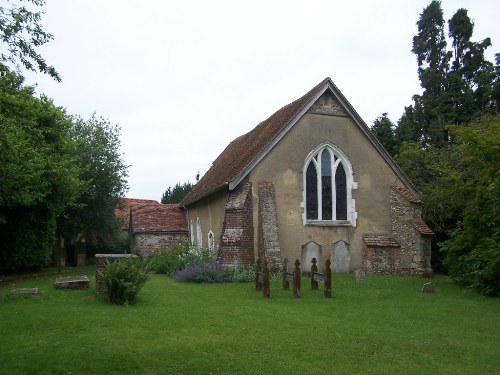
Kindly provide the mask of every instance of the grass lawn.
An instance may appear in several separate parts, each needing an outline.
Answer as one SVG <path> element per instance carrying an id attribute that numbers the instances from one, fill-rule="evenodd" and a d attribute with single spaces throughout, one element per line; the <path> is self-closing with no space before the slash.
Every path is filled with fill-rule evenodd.
<path id="1" fill-rule="evenodd" d="M 311 291 L 307 279 L 303 279 L 301 299 L 292 299 L 292 292 L 280 291 L 280 280 L 272 280 L 270 300 L 264 300 L 251 284 L 194 284 L 177 282 L 163 275 L 154 275 L 145 285 L 135 305 L 126 307 L 110 305 L 95 296 L 95 267 L 65 269 L 75 275 L 87 274 L 92 281 L 90 290 L 55 290 L 55 274 L 41 275 L 36 279 L 25 280 L 0 288 L 0 374 L 309 374 L 500 374 L 500 298 L 486 298 L 455 285 L 442 275 L 431 280 L 438 287 L 435 294 L 421 294 L 422 285 L 428 280 L 405 276 L 371 276 L 357 283 L 352 275 L 333 275 L 333 299 L 324 299 L 321 291 Z M 17 287 L 38 287 L 42 295 L 10 297 L 7 293 Z"/>

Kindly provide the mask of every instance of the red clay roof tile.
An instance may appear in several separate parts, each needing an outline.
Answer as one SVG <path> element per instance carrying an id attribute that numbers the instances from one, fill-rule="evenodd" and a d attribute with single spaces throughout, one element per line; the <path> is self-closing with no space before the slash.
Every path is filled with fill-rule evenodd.
<path id="1" fill-rule="evenodd" d="M 433 235 L 434 233 L 427 225 L 422 219 L 415 219 L 413 222 L 416 228 L 421 234 L 428 235 Z"/>
<path id="2" fill-rule="evenodd" d="M 180 205 L 176 204 L 133 204 L 131 208 L 131 229 L 133 233 L 142 232 L 188 232 L 187 222 L 183 211 Z"/>
<path id="3" fill-rule="evenodd" d="M 394 186 L 393 185 L 393 189 L 398 192 L 401 196 L 407 200 L 408 202 L 416 204 L 423 204 L 423 202 L 409 191 L 408 189 L 402 187 Z"/>
<path id="4" fill-rule="evenodd" d="M 326 78 L 302 97 L 287 105 L 282 108 L 262 122 L 249 132 L 233 140 L 225 149 L 214 162 L 209 170 L 185 197 L 181 203 L 185 206 L 191 204 L 209 194 L 226 186 L 236 178 L 279 133 L 294 117 L 314 96 L 318 90 L 327 83 L 330 79 Z"/>

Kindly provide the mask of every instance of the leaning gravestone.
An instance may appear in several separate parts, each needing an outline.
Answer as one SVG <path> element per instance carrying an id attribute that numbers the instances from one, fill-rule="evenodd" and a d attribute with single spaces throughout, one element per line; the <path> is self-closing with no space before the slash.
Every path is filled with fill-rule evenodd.
<path id="1" fill-rule="evenodd" d="M 425 283 L 422 289 L 422 293 L 433 293 L 435 292 L 435 288 L 433 284 L 430 281 L 429 283 Z"/>

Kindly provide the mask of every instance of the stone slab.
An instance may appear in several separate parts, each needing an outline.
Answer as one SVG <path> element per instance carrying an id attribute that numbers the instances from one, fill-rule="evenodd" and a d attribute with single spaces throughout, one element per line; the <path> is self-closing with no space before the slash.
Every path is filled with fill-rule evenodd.
<path id="1" fill-rule="evenodd" d="M 354 271 L 356 281 L 360 281 L 365 279 L 366 278 L 366 274 L 364 270 L 360 269 L 356 269 L 355 272 Z"/>
<path id="2" fill-rule="evenodd" d="M 423 284 L 422 293 L 434 293 L 435 291 L 435 286 L 431 282 Z"/>
<path id="3" fill-rule="evenodd" d="M 72 276 L 74 277 L 69 277 L 57 278 L 55 284 L 55 288 L 62 289 L 88 289 L 89 287 L 89 280 L 87 276 Z"/>
<path id="4" fill-rule="evenodd" d="M 14 296 L 19 295 L 39 295 L 40 293 L 38 288 L 19 288 L 12 290 L 10 293 L 10 295 Z"/>

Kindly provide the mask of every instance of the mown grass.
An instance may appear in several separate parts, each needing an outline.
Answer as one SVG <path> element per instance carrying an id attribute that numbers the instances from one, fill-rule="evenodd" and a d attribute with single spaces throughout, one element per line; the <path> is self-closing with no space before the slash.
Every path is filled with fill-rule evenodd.
<path id="1" fill-rule="evenodd" d="M 95 283 L 87 291 L 55 290 L 53 276 L 21 281 L 14 286 L 0 287 L 0 374 L 308 374 L 498 374 L 500 367 L 500 299 L 486 298 L 457 286 L 444 277 L 433 278 L 438 290 L 435 294 L 421 294 L 421 286 L 428 280 L 404 276 L 391 277 L 371 276 L 361 282 L 356 282 L 352 275 L 333 275 L 333 299 L 323 299 L 321 291 L 311 291 L 307 279 L 303 279 L 302 299 L 293 299 L 291 293 L 280 290 L 280 280 L 272 280 L 270 300 L 264 300 L 251 283 L 235 284 L 194 284 L 177 282 L 164 275 L 153 275 L 139 294 L 136 305 L 125 307 L 110 305 L 103 300 L 95 298 Z M 9 297 L 7 293 L 15 287 L 39 287 L 42 295 L 31 297 Z M 74 269 L 76 275 L 85 273 L 95 280 L 93 267 Z"/>

